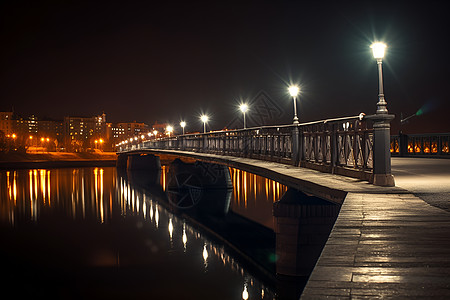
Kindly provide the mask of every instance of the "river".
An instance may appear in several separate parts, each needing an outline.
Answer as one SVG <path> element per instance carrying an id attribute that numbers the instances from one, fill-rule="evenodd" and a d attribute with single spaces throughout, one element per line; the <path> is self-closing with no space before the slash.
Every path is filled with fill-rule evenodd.
<path id="1" fill-rule="evenodd" d="M 164 194 L 167 169 L 163 167 L 159 194 L 134 185 L 113 167 L 99 168 L 75 168 L 4 170 L 0 171 L 0 213 L 1 261 L 4 278 L 2 292 L 17 297 L 35 297 L 39 296 L 66 299 L 91 298 L 210 299 L 296 299 L 303 286 L 279 281 L 274 274 L 275 252 L 272 210 L 272 204 L 288 189 L 277 182 L 235 169 L 230 169 L 233 186 L 231 198 L 229 218 L 246 233 L 237 239 L 233 245 L 242 245 L 242 250 L 229 244 L 225 233 L 230 231 L 217 222 L 206 222 L 193 216 L 171 212 L 161 198 Z M 259 236 L 255 243 L 243 243 L 251 236 Z"/>

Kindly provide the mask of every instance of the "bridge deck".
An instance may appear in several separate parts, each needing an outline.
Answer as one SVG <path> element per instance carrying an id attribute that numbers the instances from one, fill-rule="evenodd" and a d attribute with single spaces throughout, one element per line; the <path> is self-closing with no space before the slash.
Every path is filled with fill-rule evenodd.
<path id="1" fill-rule="evenodd" d="M 397 185 L 413 193 L 398 194 L 387 191 L 377 194 L 353 192 L 348 193 L 329 239 L 313 272 L 306 286 L 301 299 L 418 298 L 450 299 L 450 160 L 440 159 L 408 158 L 393 158 L 392 165 Z M 431 206 L 423 200 L 441 208 Z"/>
<path id="2" fill-rule="evenodd" d="M 450 298 L 450 213 L 447 206 L 450 201 L 450 160 L 440 159 L 412 159 L 396 158 L 392 160 L 394 174 L 399 187 L 390 188 L 378 187 L 359 180 L 286 165 L 249 159 L 206 154 L 158 150 L 159 153 L 182 155 L 237 167 L 255 173 L 268 176 L 283 183 L 318 195 L 323 194 L 333 201 L 342 202 L 341 211 L 323 251 L 300 299 L 317 299 L 402 298 Z M 424 199 L 433 204 L 436 198 L 444 209 L 429 205 Z"/>

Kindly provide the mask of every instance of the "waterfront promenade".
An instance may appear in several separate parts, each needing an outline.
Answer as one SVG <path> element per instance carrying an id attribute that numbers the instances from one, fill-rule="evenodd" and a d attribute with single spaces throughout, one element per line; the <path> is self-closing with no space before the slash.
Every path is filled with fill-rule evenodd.
<path id="1" fill-rule="evenodd" d="M 349 192 L 344 201 L 338 218 L 328 241 L 306 286 L 301 299 L 379 299 L 383 298 L 418 299 L 450 299 L 450 172 L 450 160 L 423 158 L 392 158 L 392 168 L 398 190 L 387 189 L 378 193 Z"/>

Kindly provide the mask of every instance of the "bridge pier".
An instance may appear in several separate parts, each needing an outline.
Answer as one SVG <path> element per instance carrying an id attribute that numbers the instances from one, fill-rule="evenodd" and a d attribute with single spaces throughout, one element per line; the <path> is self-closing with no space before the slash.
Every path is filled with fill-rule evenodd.
<path id="1" fill-rule="evenodd" d="M 127 166 L 128 156 L 127 154 L 118 154 L 117 160 L 116 161 L 116 165 L 117 169 L 124 170 L 126 170 Z"/>
<path id="2" fill-rule="evenodd" d="M 123 174 L 127 176 L 129 180 L 140 186 L 160 185 L 161 169 L 160 157 L 148 154 L 124 154 L 120 154 L 117 159 L 116 165 L 118 172 Z"/>
<path id="3" fill-rule="evenodd" d="M 316 197 L 307 195 L 295 189 L 289 188 L 280 200 L 274 203 L 273 208 L 273 213 L 276 218 L 275 230 L 276 234 L 276 252 L 277 256 L 276 269 L 276 273 L 280 275 L 299 276 L 308 276 L 313 269 L 327 240 L 339 212 L 340 206 L 331 203 Z"/>
<path id="4" fill-rule="evenodd" d="M 180 159 L 176 159 L 169 165 L 169 171 L 167 175 L 167 184 L 166 191 L 168 195 L 168 200 L 173 210 L 181 210 L 216 216 L 222 216 L 227 215 L 231 201 L 231 196 L 233 187 L 230 173 L 227 166 L 202 162 L 198 161 L 194 163 L 183 163 Z"/>

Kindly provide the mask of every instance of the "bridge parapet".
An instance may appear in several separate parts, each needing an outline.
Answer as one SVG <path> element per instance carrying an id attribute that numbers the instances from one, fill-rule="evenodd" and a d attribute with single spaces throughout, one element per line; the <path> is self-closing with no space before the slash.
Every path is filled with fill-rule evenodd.
<path id="1" fill-rule="evenodd" d="M 450 158 L 450 133 L 436 133 L 432 134 L 407 134 L 391 135 L 390 151 L 392 156 L 408 156 L 431 157 Z"/>

